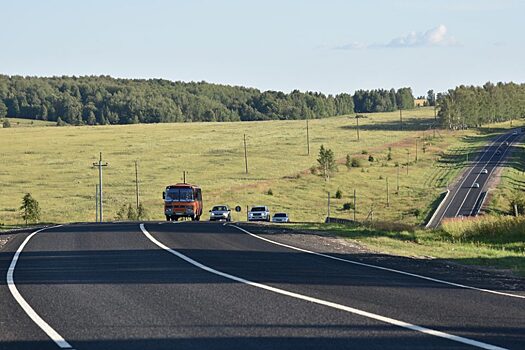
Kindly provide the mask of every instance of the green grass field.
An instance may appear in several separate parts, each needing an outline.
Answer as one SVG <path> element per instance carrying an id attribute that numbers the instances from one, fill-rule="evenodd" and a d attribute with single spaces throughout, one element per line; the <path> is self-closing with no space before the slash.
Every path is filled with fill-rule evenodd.
<path id="1" fill-rule="evenodd" d="M 150 219 L 163 220 L 162 191 L 166 185 L 181 182 L 183 170 L 187 171 L 187 181 L 202 186 L 206 209 L 215 204 L 240 205 L 244 210 L 233 219 L 244 219 L 246 205 L 268 204 L 272 211 L 288 211 L 293 221 L 323 221 L 327 211 L 327 191 L 333 195 L 340 188 L 344 198 L 331 200 L 332 216 L 351 218 L 354 212 L 341 210 L 344 203 L 353 201 L 353 189 L 357 191 L 357 220 L 365 220 L 373 209 L 373 219 L 400 221 L 413 224 L 422 222 L 438 196 L 461 168 L 466 152 L 471 152 L 484 143 L 490 135 L 487 130 L 447 131 L 440 130 L 435 137 L 430 127 L 433 121 L 433 109 L 422 108 L 403 112 L 404 128 L 399 130 L 399 113 L 379 113 L 360 120 L 360 141 L 356 140 L 355 120 L 347 117 L 337 117 L 310 121 L 310 156 L 307 155 L 305 121 L 277 121 L 218 123 L 150 124 L 120 126 L 46 127 L 40 126 L 0 129 L 0 146 L 4 151 L 0 158 L 0 222 L 13 225 L 21 222 L 19 208 L 23 195 L 29 191 L 39 202 L 42 210 L 42 221 L 51 222 L 95 221 L 95 186 L 98 182 L 97 171 L 92 165 L 101 151 L 109 166 L 104 171 L 105 219 L 112 220 L 121 205 L 135 202 L 134 161 L 139 160 L 140 194 Z M 315 165 L 320 144 L 332 149 L 340 161 L 339 170 L 328 183 L 319 176 L 310 174 L 309 168 Z M 347 170 L 343 163 L 346 155 L 363 158 L 364 167 Z M 249 174 L 245 174 L 243 134 L 247 134 Z M 386 202 L 386 179 L 389 183 L 389 207 Z M 392 148 L 392 160 L 387 161 L 388 146 Z M 407 151 L 410 151 L 408 176 L 406 172 Z M 418 161 L 415 162 L 416 139 L 418 143 Z M 368 155 L 373 155 L 375 162 L 368 162 Z M 399 193 L 396 187 L 399 168 Z M 266 194 L 270 188 L 274 195 Z"/>

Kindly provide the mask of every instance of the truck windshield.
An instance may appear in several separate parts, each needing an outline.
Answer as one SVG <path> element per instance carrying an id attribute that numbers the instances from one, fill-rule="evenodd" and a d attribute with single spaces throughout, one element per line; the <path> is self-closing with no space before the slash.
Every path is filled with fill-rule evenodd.
<path id="1" fill-rule="evenodd" d="M 171 188 L 166 191 L 166 200 L 169 201 L 177 201 L 186 202 L 193 201 L 193 190 L 190 188 Z"/>

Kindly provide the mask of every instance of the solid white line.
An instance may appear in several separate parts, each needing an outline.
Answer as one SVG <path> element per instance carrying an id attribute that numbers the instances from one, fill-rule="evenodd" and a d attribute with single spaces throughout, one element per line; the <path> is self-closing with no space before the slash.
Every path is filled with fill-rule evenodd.
<path id="1" fill-rule="evenodd" d="M 493 145 L 506 135 L 507 134 L 504 134 L 499 136 L 487 146 L 485 146 L 485 151 L 474 165 L 473 164 L 468 172 L 468 173 L 463 179 L 459 187 L 456 187 L 456 191 L 454 192 L 451 200 L 447 206 L 445 208 L 439 220 L 439 222 L 443 219 L 448 209 L 454 201 L 455 198 L 458 193 L 463 186 L 465 181 L 469 177 L 473 170 L 481 161 L 485 155 Z"/>
<path id="2" fill-rule="evenodd" d="M 489 344 L 431 329 L 406 322 L 394 319 L 336 303 L 312 297 L 263 284 L 247 280 L 243 278 L 219 271 L 202 264 L 183 254 L 165 245 L 152 236 L 145 228 L 144 224 L 140 224 L 141 230 L 148 239 L 159 247 L 187 262 L 203 270 L 237 282 L 283 295 L 325 306 L 351 313 L 407 329 L 465 344 L 484 349 L 497 350 L 504 350 L 504 348 Z"/>
<path id="3" fill-rule="evenodd" d="M 456 212 L 455 216 L 457 216 L 461 210 L 470 193 L 472 189 L 472 185 L 470 185 L 466 195 L 464 197 L 457 212 Z M 496 149 L 492 154 L 489 160 L 485 163 L 484 167 L 486 167 L 496 155 L 497 151 L 501 148 L 501 142 Z M 473 183 L 477 183 L 479 178 L 481 174 L 479 171 L 478 173 L 473 182 Z M 505 134 L 507 137 L 504 142 L 513 136 L 509 136 L 509 134 Z M 503 153 L 500 157 L 501 160 L 504 155 Z M 480 188 L 480 194 L 482 189 L 483 188 Z M 470 213 L 472 211 L 469 211 L 469 215 Z M 476 203 L 474 203 L 475 207 Z M 488 180 L 488 175 L 487 178 Z"/>
<path id="4" fill-rule="evenodd" d="M 16 287 L 13 276 L 16 265 L 23 249 L 31 238 L 38 233 L 44 230 L 52 228 L 60 227 L 63 225 L 58 225 L 52 227 L 44 228 L 36 231 L 29 235 L 19 247 L 14 256 L 9 267 L 6 278 L 7 284 L 11 293 L 17 302 L 36 325 L 46 333 L 60 348 L 74 350 L 72 346 L 57 332 L 35 312 L 35 311 L 26 301 L 21 295 Z"/>
<path id="5" fill-rule="evenodd" d="M 525 299 L 525 296 L 486 289 L 465 285 L 447 281 L 425 276 L 403 271 L 371 264 L 364 263 L 352 260 L 337 257 L 326 254 L 316 252 L 281 243 L 256 235 L 238 226 L 232 224 L 231 226 L 238 229 L 255 238 L 277 245 L 291 249 L 339 261 L 367 267 L 391 272 L 418 278 L 434 282 L 467 289 L 490 293 L 500 295 L 517 298 Z"/>

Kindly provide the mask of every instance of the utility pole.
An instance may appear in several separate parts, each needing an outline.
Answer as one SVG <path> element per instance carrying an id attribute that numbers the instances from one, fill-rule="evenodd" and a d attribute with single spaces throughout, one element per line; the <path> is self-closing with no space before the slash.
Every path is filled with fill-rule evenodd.
<path id="1" fill-rule="evenodd" d="M 397 193 L 399 196 L 399 186 L 400 170 L 400 166 L 398 166 L 397 169 Z"/>
<path id="2" fill-rule="evenodd" d="M 247 155 L 247 151 L 246 138 L 246 134 L 244 134 L 244 148 L 245 164 L 245 170 L 246 174 L 248 174 L 248 170 Z"/>
<path id="3" fill-rule="evenodd" d="M 136 207 L 138 213 L 139 205 L 139 190 L 138 173 L 138 162 L 139 161 L 135 160 L 135 170 L 136 194 Z"/>
<path id="4" fill-rule="evenodd" d="M 310 151 L 309 136 L 309 122 L 307 117 L 306 120 L 306 128 L 307 144 L 307 155 L 310 155 Z"/>
<path id="5" fill-rule="evenodd" d="M 389 186 L 388 177 L 386 177 L 386 195 L 387 207 L 389 207 Z"/>
<path id="6" fill-rule="evenodd" d="M 410 152 L 407 148 L 407 166 L 406 171 L 408 176 L 409 166 L 409 160 Z"/>
<path id="7" fill-rule="evenodd" d="M 327 216 L 328 220 L 326 221 L 330 222 L 330 192 L 326 192 L 328 193 L 328 200 L 327 204 L 328 202 L 327 209 Z"/>
<path id="8" fill-rule="evenodd" d="M 186 172 L 187 171 L 183 170 L 183 183 L 186 184 Z"/>
<path id="9" fill-rule="evenodd" d="M 400 127 L 402 131 L 403 129 L 403 123 L 402 114 L 402 110 L 401 108 L 399 109 L 400 115 Z"/>
<path id="10" fill-rule="evenodd" d="M 98 189 L 99 197 L 98 195 L 99 203 L 99 207 L 98 205 L 99 213 L 99 222 L 103 222 L 103 196 L 102 175 L 102 168 L 108 166 L 108 163 L 102 163 L 102 152 L 100 152 L 100 155 L 98 163 L 93 163 L 93 167 L 94 166 L 98 167 L 99 171 L 99 184 Z"/>
<path id="11" fill-rule="evenodd" d="M 415 144 L 416 142 L 415 155 L 415 162 L 419 161 L 418 160 L 418 138 L 416 138 Z"/>
<path id="12" fill-rule="evenodd" d="M 96 184 L 96 191 L 95 195 L 96 207 L 96 222 L 99 222 L 99 214 L 98 203 L 99 205 L 98 198 L 98 194 L 99 190 L 98 189 L 98 184 Z"/>
<path id="13" fill-rule="evenodd" d="M 357 134 L 357 138 L 358 142 L 360 140 L 359 131 L 359 115 L 356 115 L 355 120 L 356 118 L 357 128 L 356 127 Z"/>
<path id="14" fill-rule="evenodd" d="M 355 223 L 356 221 L 356 189 L 354 189 L 354 193 L 353 202 L 354 206 L 353 215 L 353 219 Z"/>

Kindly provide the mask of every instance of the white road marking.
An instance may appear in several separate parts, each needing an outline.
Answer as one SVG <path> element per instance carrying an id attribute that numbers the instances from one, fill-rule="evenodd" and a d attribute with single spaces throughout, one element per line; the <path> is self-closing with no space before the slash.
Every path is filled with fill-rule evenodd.
<path id="1" fill-rule="evenodd" d="M 474 290 L 489 293 L 516 298 L 525 299 L 525 296 L 480 288 L 447 281 L 434 278 L 394 269 L 371 264 L 364 263 L 352 260 L 341 258 L 326 254 L 316 252 L 281 243 L 256 235 L 238 226 L 232 224 L 231 226 L 238 229 L 251 236 L 264 241 L 291 249 L 339 261 L 367 267 L 391 272 L 418 278 L 438 283 L 444 284 L 461 288 Z"/>
<path id="2" fill-rule="evenodd" d="M 165 245 L 152 236 L 146 229 L 144 224 L 140 224 L 140 228 L 144 234 L 148 239 L 159 247 L 187 262 L 201 269 L 216 275 L 241 283 L 283 295 L 325 306 L 351 313 L 407 329 L 442 338 L 484 349 L 497 350 L 506 350 L 504 348 L 463 337 L 450 334 L 398 320 L 372 313 L 344 305 L 308 296 L 259 283 L 247 280 L 243 278 L 219 271 L 200 263 L 185 255 Z"/>
<path id="3" fill-rule="evenodd" d="M 13 277 L 16 265 L 22 251 L 31 238 L 38 233 L 44 230 L 52 228 L 60 227 L 63 225 L 59 225 L 51 227 L 45 228 L 36 231 L 29 235 L 19 247 L 15 253 L 12 260 L 7 273 L 6 279 L 9 290 L 17 302 L 36 325 L 41 329 L 56 343 L 58 347 L 65 349 L 74 350 L 72 346 L 57 332 L 46 322 L 42 319 L 20 294 L 15 284 Z"/>
<path id="4" fill-rule="evenodd" d="M 474 169 L 482 160 L 485 155 L 496 143 L 497 142 L 507 134 L 503 134 L 503 135 L 498 136 L 490 145 L 486 146 L 485 150 L 478 160 L 474 165 L 473 164 L 468 172 L 468 173 L 463 179 L 459 186 L 456 189 L 450 201 L 443 211 L 441 216 L 439 220 L 439 222 L 443 219 L 447 211 L 451 205 L 453 203 L 456 196 L 459 192 L 460 190 L 463 186 L 466 180 L 470 175 Z M 456 212 L 455 217 L 457 214 Z"/>

